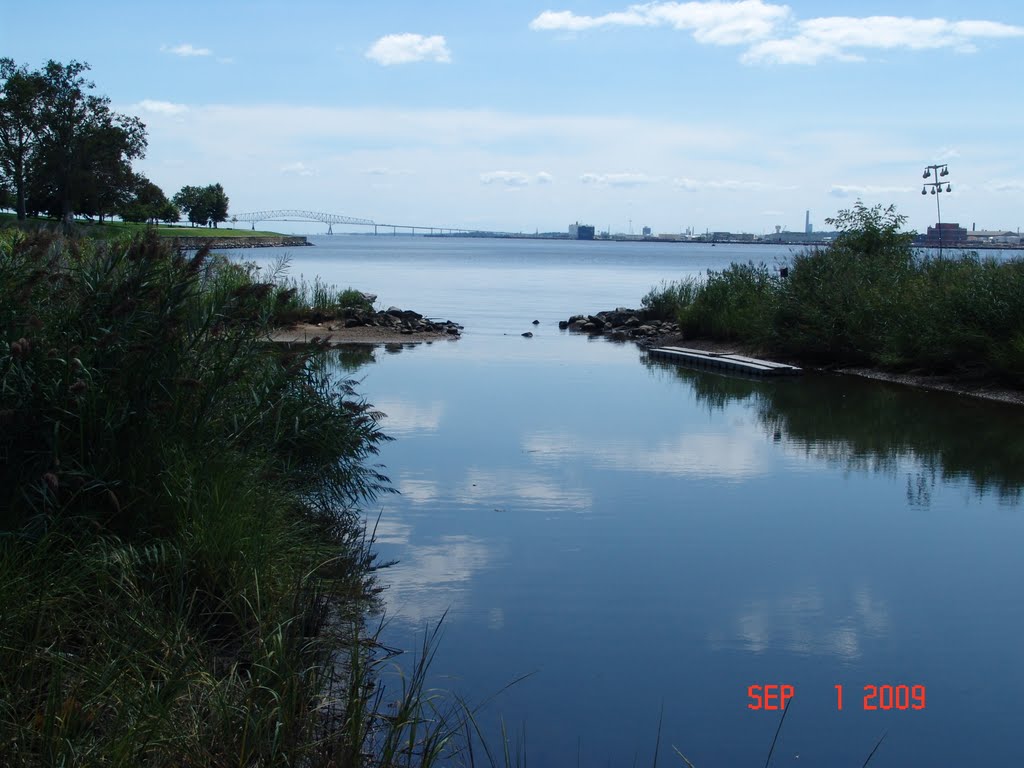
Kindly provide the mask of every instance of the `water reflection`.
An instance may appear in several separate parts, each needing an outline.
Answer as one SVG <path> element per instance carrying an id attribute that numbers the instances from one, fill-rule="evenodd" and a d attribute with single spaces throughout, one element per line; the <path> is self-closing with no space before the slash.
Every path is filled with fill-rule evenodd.
<path id="1" fill-rule="evenodd" d="M 1006 502 L 1019 502 L 1024 474 L 1024 409 L 1014 406 L 843 376 L 808 374 L 797 381 L 764 381 L 719 375 L 644 359 L 649 368 L 687 381 L 698 401 L 711 409 L 722 409 L 731 404 L 752 404 L 764 433 L 785 444 L 787 452 L 852 471 L 895 475 L 907 472 L 907 501 L 917 506 L 927 506 L 937 483 L 965 478 L 980 495 L 993 491 Z"/>
<path id="2" fill-rule="evenodd" d="M 374 403 L 375 409 L 384 415 L 381 424 L 384 432 L 390 436 L 397 437 L 436 432 L 440 428 L 445 409 L 445 403 L 441 401 L 434 401 L 424 404 L 415 404 L 405 400 L 383 398 Z"/>
<path id="3" fill-rule="evenodd" d="M 760 435 L 742 423 L 729 433 L 687 434 L 657 441 L 653 444 L 640 438 L 632 437 L 624 439 L 610 436 L 595 440 L 564 433 L 537 433 L 526 436 L 522 446 L 537 462 L 549 464 L 571 459 L 584 458 L 603 468 L 615 470 L 710 478 L 741 478 L 765 474 L 769 469 L 768 450 L 760 444 Z"/>
<path id="4" fill-rule="evenodd" d="M 401 560 L 389 567 L 384 577 L 389 586 L 384 595 L 390 616 L 395 619 L 418 628 L 437 621 L 446 612 L 453 616 L 465 607 L 475 575 L 487 566 L 491 558 L 491 548 L 481 539 L 464 535 L 447 535 L 432 543 L 414 543 L 409 540 L 410 527 L 387 527 L 386 533 L 397 534 L 386 539 L 390 544 L 403 544 Z"/>
<path id="5" fill-rule="evenodd" d="M 497 511 L 515 511 L 508 509 L 508 503 L 519 504 L 525 511 L 569 511 L 582 512 L 590 509 L 593 503 L 592 495 L 587 488 L 568 488 L 556 478 L 550 478 L 536 473 L 517 470 L 484 470 L 475 468 L 469 470 L 464 481 L 459 488 L 456 497 L 460 503 L 474 505 L 491 504 Z"/>
<path id="6" fill-rule="evenodd" d="M 708 645 L 711 650 L 738 650 L 757 654 L 779 650 L 804 655 L 819 655 L 833 657 L 846 663 L 860 659 L 866 640 L 885 636 L 889 632 L 890 610 L 886 602 L 873 596 L 866 585 L 857 586 L 852 595 L 828 600 L 817 586 L 809 586 L 775 597 L 745 601 L 734 610 L 728 625 L 715 628 L 708 633 Z"/>

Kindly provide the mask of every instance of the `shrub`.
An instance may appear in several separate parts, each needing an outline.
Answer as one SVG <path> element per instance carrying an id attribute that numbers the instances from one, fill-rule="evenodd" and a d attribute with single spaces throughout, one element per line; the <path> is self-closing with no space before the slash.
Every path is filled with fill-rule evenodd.
<path id="1" fill-rule="evenodd" d="M 5 764 L 328 765 L 345 745 L 345 723 L 373 716 L 364 709 L 334 708 L 334 720 L 327 720 L 320 700 L 343 692 L 347 683 L 336 661 L 351 648 L 363 648 L 361 621 L 371 590 L 371 559 L 357 505 L 388 488 L 386 479 L 369 463 L 383 439 L 375 414 L 346 383 L 329 378 L 323 355 L 278 350 L 266 344 L 274 284 L 255 282 L 252 270 L 211 258 L 205 250 L 186 258 L 148 235 L 128 241 L 78 241 L 0 232 L 0 483 L 0 748 Z"/>
<path id="2" fill-rule="evenodd" d="M 720 272 L 709 271 L 706 280 L 689 305 L 681 310 L 679 317 L 680 326 L 684 332 L 716 339 L 740 339 L 759 344 L 769 338 L 778 300 L 779 280 L 766 265 L 749 263 L 734 264 Z"/>
<path id="3" fill-rule="evenodd" d="M 651 317 L 660 320 L 677 320 L 681 312 L 689 307 L 701 289 L 701 284 L 699 280 L 692 278 L 687 278 L 682 280 L 670 282 L 664 281 L 658 286 L 651 289 L 641 300 L 642 306 L 649 312 Z"/>

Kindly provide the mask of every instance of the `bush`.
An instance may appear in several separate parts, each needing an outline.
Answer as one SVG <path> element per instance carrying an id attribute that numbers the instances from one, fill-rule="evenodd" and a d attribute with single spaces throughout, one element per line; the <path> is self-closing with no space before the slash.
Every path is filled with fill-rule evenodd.
<path id="1" fill-rule="evenodd" d="M 285 275 L 287 261 L 282 261 L 273 269 L 271 280 L 274 285 L 273 299 L 269 304 L 272 314 L 272 320 L 275 324 L 282 325 L 307 320 L 323 321 L 336 318 L 344 314 L 346 310 L 372 311 L 373 306 L 363 293 L 350 287 L 342 290 L 333 285 L 322 282 L 319 277 L 315 277 L 311 285 L 302 277 L 296 280 Z"/>
<path id="2" fill-rule="evenodd" d="M 703 284 L 690 280 L 654 288 L 644 299 L 644 304 L 663 312 L 676 307 L 684 333 L 711 338 L 739 340 L 773 351 L 821 363 L 864 364 L 903 369 L 995 375 L 1020 384 L 1024 377 L 1024 261 L 983 259 L 974 254 L 938 259 L 917 253 L 912 246 L 914 233 L 900 231 L 906 219 L 891 206 L 869 208 L 858 202 L 852 210 L 840 211 L 830 222 L 841 234 L 829 247 L 810 249 L 793 257 L 786 280 L 775 277 L 765 265 L 735 264 L 720 272 L 709 272 Z"/>
<path id="3" fill-rule="evenodd" d="M 664 281 L 657 287 L 652 288 L 641 300 L 642 305 L 654 319 L 676 321 L 682 311 L 689 307 L 702 287 L 699 280 L 692 278 L 687 278 L 679 281 L 670 282 Z"/>
<path id="4" fill-rule="evenodd" d="M 765 264 L 750 264 L 734 264 L 721 272 L 709 271 L 706 280 L 688 306 L 683 308 L 679 315 L 680 328 L 686 333 L 717 339 L 744 340 L 759 344 L 769 339 L 778 301 L 779 278 L 770 272 Z"/>
<path id="5" fill-rule="evenodd" d="M 108 243 L 67 240 L 0 232 L 0 481 L 0 751 L 5 765 L 71 764 L 252 765 L 334 764 L 335 755 L 364 747 L 347 743 L 346 724 L 370 717 L 357 696 L 355 710 L 334 705 L 330 720 L 319 703 L 324 696 L 344 696 L 346 681 L 337 660 L 363 644 L 361 622 L 372 588 L 371 565 L 357 505 L 388 488 L 386 479 L 369 463 L 383 439 L 374 411 L 345 383 L 329 378 L 323 355 L 276 350 L 266 343 L 274 284 L 254 282 L 251 271 L 200 252 L 188 259 L 149 236 Z"/>

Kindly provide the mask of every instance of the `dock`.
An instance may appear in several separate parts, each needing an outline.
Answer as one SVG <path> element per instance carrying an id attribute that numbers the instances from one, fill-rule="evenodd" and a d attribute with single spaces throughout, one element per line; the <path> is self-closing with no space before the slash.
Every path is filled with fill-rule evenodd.
<path id="1" fill-rule="evenodd" d="M 802 369 L 792 365 L 759 359 L 731 353 L 715 353 L 702 350 L 671 346 L 650 349 L 648 353 L 651 358 L 673 362 L 693 367 L 715 369 L 757 376 L 778 376 L 797 375 L 802 373 Z"/>

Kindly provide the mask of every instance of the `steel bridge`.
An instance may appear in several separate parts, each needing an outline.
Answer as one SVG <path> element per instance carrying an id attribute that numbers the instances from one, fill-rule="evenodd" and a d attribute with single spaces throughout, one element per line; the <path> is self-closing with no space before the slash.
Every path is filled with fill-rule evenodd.
<path id="1" fill-rule="evenodd" d="M 281 209 L 244 213 L 231 216 L 230 221 L 234 223 L 251 223 L 254 230 L 257 222 L 277 222 L 281 221 L 302 222 L 320 222 L 328 225 L 328 234 L 333 234 L 333 225 L 340 225 L 373 227 L 374 234 L 379 234 L 379 230 L 391 230 L 391 234 L 397 234 L 397 229 L 408 230 L 415 235 L 418 229 L 423 234 L 485 234 L 489 235 L 508 234 L 487 231 L 447 227 L 403 225 L 379 223 L 369 219 L 356 218 L 342 215 L 293 209 Z"/>

